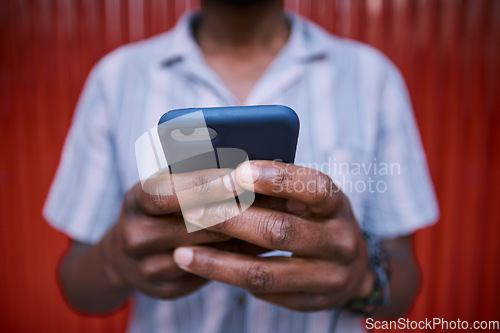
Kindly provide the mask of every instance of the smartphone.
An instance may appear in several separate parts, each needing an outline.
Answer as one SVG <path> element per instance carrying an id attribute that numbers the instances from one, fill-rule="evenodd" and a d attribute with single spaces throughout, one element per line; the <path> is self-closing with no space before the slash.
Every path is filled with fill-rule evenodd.
<path id="1" fill-rule="evenodd" d="M 167 162 L 172 173 L 181 173 L 210 168 L 236 168 L 238 164 L 247 160 L 275 160 L 287 163 L 294 163 L 299 130 L 299 119 L 296 113 L 289 107 L 280 105 L 261 105 L 257 106 L 242 106 L 176 109 L 165 113 L 160 119 L 158 125 L 158 134 Z"/>
<path id="2" fill-rule="evenodd" d="M 207 169 L 224 168 L 235 169 L 239 164 L 248 160 L 275 160 L 287 163 L 294 163 L 299 130 L 299 120 L 297 115 L 291 108 L 280 105 L 263 105 L 261 106 L 247 106 L 181 109 L 172 110 L 164 114 L 159 121 L 157 130 L 162 149 L 171 174 L 184 173 Z M 245 191 L 234 198 L 226 200 L 226 205 L 229 201 L 241 212 L 249 208 L 255 199 L 254 191 Z M 271 251 L 260 256 L 283 255 L 289 256 L 291 254 L 281 251 Z M 201 230 L 185 220 L 188 232 Z M 181 209 L 189 204 L 189 198 L 183 203 L 179 197 Z M 205 227 L 222 222 L 217 220 L 203 225 Z"/>

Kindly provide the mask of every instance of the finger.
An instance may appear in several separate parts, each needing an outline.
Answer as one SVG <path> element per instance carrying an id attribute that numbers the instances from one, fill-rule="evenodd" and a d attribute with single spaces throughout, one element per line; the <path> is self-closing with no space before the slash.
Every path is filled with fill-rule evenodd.
<path id="1" fill-rule="evenodd" d="M 139 264 L 139 269 L 142 275 L 148 280 L 153 282 L 156 281 L 168 281 L 176 279 L 182 276 L 186 275 L 186 272 L 178 267 L 174 261 L 172 256 L 173 252 L 168 252 L 149 256 L 143 259 Z"/>
<path id="2" fill-rule="evenodd" d="M 260 207 L 269 209 L 274 210 L 285 212 L 288 210 L 287 207 L 287 199 L 258 194 L 256 195 L 255 196 L 255 200 L 252 204 L 252 206 L 256 207 Z"/>
<path id="3" fill-rule="evenodd" d="M 332 220 L 327 223 L 306 220 L 292 214 L 270 210 L 258 207 L 251 207 L 223 223 L 214 224 L 218 221 L 223 221 L 226 216 L 234 216 L 234 206 L 220 203 L 205 207 L 202 215 L 199 220 L 191 220 L 190 222 L 201 226 L 206 225 L 210 226 L 207 230 L 218 232 L 265 248 L 292 252 L 300 256 L 336 259 L 342 261 L 347 260 L 355 254 L 357 244 L 355 234 L 356 229 L 341 219 Z"/>
<path id="4" fill-rule="evenodd" d="M 270 251 L 270 250 L 254 244 L 250 243 L 237 239 L 232 239 L 223 242 L 207 244 L 204 245 L 210 247 L 220 250 L 228 252 L 232 252 L 249 255 L 253 255 L 253 256 L 265 253 Z"/>
<path id="5" fill-rule="evenodd" d="M 208 280 L 193 274 L 188 274 L 175 280 L 167 282 L 151 282 L 141 285 L 138 289 L 145 294 L 155 298 L 166 299 L 170 299 L 175 298 L 186 295 L 198 289 L 208 282 Z"/>
<path id="6" fill-rule="evenodd" d="M 215 280 L 246 289 L 253 292 L 265 293 L 276 292 L 295 292 L 299 291 L 320 292 L 325 292 L 340 288 L 343 283 L 343 274 L 335 274 L 335 264 L 329 262 L 309 259 L 277 257 L 258 258 L 234 253 L 226 252 L 202 246 L 176 248 L 174 252 L 174 259 L 178 266 L 187 271 L 210 280 Z"/>
<path id="7" fill-rule="evenodd" d="M 324 215 L 328 216 L 336 212 L 342 205 L 346 203 L 346 198 L 340 190 L 334 183 L 329 176 L 317 170 L 284 163 L 273 161 L 251 161 L 242 163 L 235 171 L 235 180 L 242 187 L 257 193 L 289 199 L 293 199 L 306 205 L 315 214 Z"/>
<path id="8" fill-rule="evenodd" d="M 305 204 L 295 200 L 269 196 L 265 195 L 258 194 L 255 196 L 255 200 L 252 206 L 266 208 L 272 210 L 283 212 L 288 212 L 301 217 L 306 217 L 310 216 L 310 212 Z"/>
<path id="9" fill-rule="evenodd" d="M 229 239 L 232 237 L 210 230 L 202 230 L 192 233 L 188 233 L 183 218 L 179 216 L 172 215 L 167 217 L 151 217 L 147 216 L 137 217 L 134 220 L 126 222 L 122 230 L 122 240 L 125 252 L 130 256 L 136 258 L 141 258 L 148 255 L 165 252 L 179 246 L 184 245 L 221 242 Z"/>
<path id="10" fill-rule="evenodd" d="M 179 174 L 171 174 L 167 171 L 162 172 L 142 184 L 138 184 L 130 191 L 126 201 L 130 207 L 141 212 L 145 212 L 152 215 L 162 215 L 180 211 L 180 204 L 187 208 L 227 199 L 233 197 L 244 190 L 240 186 L 236 187 L 236 194 L 233 190 L 233 187 L 231 183 L 230 174 L 231 169 L 209 169 L 189 173 Z"/>
<path id="11" fill-rule="evenodd" d="M 171 175 L 174 186 L 175 194 L 183 210 L 219 201 L 230 199 L 235 202 L 233 198 L 245 191 L 241 186 L 236 186 L 230 169 L 217 169 L 213 170 L 208 170 L 187 174 L 175 174 Z"/>

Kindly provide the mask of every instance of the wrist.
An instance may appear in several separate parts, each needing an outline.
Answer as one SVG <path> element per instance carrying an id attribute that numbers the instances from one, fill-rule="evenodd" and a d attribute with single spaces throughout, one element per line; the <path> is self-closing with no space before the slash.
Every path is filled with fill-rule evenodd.
<path id="1" fill-rule="evenodd" d="M 367 273 L 360 289 L 361 290 L 360 297 L 349 302 L 346 307 L 348 311 L 369 316 L 381 305 L 387 305 L 389 302 L 389 279 L 390 275 L 389 266 L 389 258 L 387 254 L 381 246 L 379 241 L 376 237 L 365 232 L 363 232 L 363 236 L 366 242 L 370 269 L 369 268 L 370 273 Z"/>

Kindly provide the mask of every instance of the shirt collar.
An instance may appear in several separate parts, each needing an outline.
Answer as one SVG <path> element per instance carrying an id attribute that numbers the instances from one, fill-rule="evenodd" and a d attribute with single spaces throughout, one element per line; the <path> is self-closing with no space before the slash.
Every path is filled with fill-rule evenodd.
<path id="1" fill-rule="evenodd" d="M 325 57 L 328 52 L 327 46 L 328 40 L 325 32 L 313 23 L 304 19 L 293 13 L 287 12 L 286 15 L 291 23 L 291 32 L 283 51 L 287 52 L 292 57 L 300 61 L 311 61 Z M 171 38 L 167 46 L 161 50 L 160 59 L 162 65 L 167 67 L 181 61 L 191 58 L 195 59 L 203 56 L 201 50 L 193 37 L 191 25 L 193 18 L 200 12 L 194 11 L 183 15 L 171 32 Z"/>

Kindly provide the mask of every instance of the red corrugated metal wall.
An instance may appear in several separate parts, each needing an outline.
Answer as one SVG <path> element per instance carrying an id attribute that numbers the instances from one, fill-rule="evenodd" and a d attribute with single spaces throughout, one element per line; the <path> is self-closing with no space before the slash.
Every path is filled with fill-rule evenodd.
<path id="1" fill-rule="evenodd" d="M 324 1 L 286 0 L 286 7 L 314 20 L 331 32 L 369 43 L 385 52 L 399 66 L 409 86 L 441 208 L 441 221 L 437 226 L 418 232 L 416 242 L 418 260 L 423 272 L 423 286 L 410 316 L 413 320 L 436 316 L 451 320 L 500 320 L 500 314 L 500 157 L 500 103 L 499 99 L 500 85 L 500 0 L 348 0 Z M 197 1 L 135 0 L 3 0 L 0 4 L 0 277 L 0 332 L 121 332 L 126 324 L 127 309 L 106 318 L 89 318 L 72 313 L 64 304 L 55 280 L 56 265 L 68 239 L 46 225 L 39 213 L 58 162 L 60 152 L 82 84 L 92 65 L 105 53 L 124 43 L 144 38 L 168 29 L 186 9 L 198 6 Z"/>

